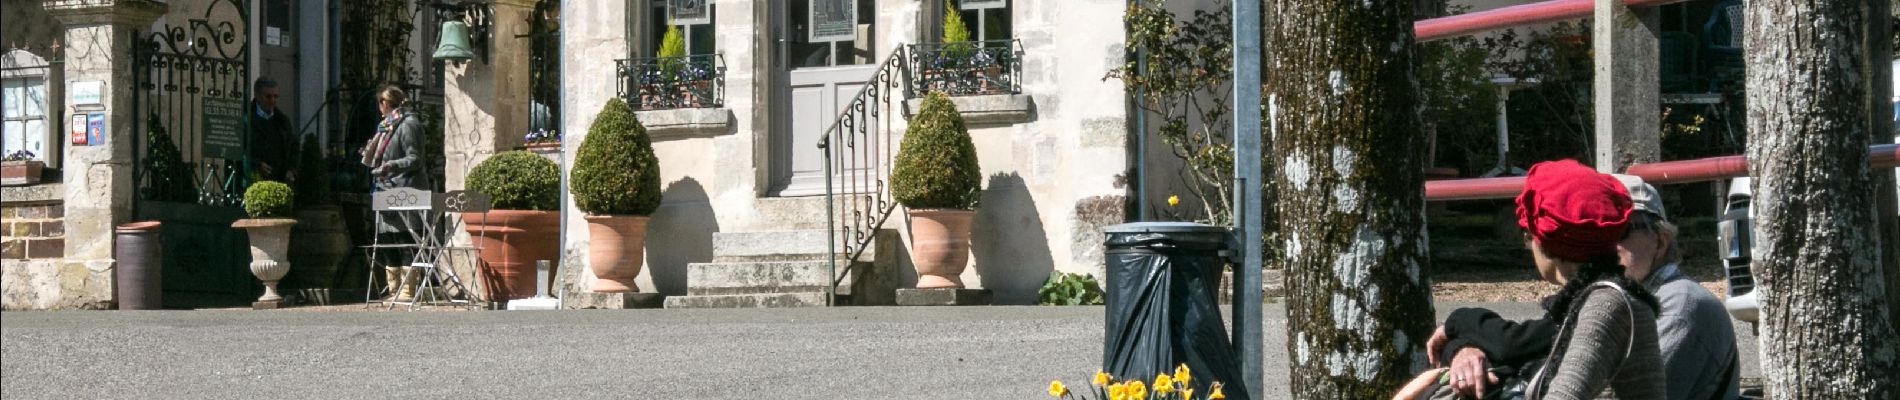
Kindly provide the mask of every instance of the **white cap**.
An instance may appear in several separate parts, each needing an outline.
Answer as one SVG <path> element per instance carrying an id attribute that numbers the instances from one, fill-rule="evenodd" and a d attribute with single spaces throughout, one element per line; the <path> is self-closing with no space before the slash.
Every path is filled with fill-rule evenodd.
<path id="1" fill-rule="evenodd" d="M 1647 211 L 1664 220 L 1668 220 L 1659 192 L 1651 185 L 1646 183 L 1641 177 L 1623 174 L 1611 174 L 1624 184 L 1631 197 L 1633 204 L 1633 209 L 1637 211 Z"/>

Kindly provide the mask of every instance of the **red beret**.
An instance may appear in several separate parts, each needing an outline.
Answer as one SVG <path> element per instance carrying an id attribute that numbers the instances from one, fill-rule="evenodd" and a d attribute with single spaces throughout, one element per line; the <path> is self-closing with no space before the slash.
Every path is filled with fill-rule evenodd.
<path id="1" fill-rule="evenodd" d="M 1611 175 L 1600 173 L 1572 159 L 1538 163 L 1530 169 L 1522 192 L 1516 199 L 1518 223 L 1551 256 L 1570 261 L 1582 262 L 1604 254 L 1613 254 L 1626 230 L 1632 205 L 1630 197 L 1623 184 Z"/>

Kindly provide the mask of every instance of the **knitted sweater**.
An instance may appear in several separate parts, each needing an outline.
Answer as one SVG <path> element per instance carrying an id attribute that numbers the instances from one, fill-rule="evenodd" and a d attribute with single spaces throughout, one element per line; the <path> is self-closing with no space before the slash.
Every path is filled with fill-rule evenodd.
<path id="1" fill-rule="evenodd" d="M 1632 302 L 1621 292 L 1608 289 L 1588 290 L 1582 303 L 1572 314 L 1574 321 L 1566 333 L 1568 340 L 1559 339 L 1567 346 L 1557 367 L 1542 373 L 1548 374 L 1545 394 L 1541 399 L 1594 399 L 1606 388 L 1613 389 L 1618 399 L 1629 400 L 1662 399 L 1665 395 L 1665 372 L 1657 341 L 1655 311 L 1641 302 Z"/>

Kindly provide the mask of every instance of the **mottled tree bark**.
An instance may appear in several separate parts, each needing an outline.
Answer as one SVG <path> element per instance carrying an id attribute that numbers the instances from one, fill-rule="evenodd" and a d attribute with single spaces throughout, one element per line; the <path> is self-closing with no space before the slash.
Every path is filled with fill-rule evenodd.
<path id="1" fill-rule="evenodd" d="M 1286 269 L 1291 393 L 1298 399 L 1367 399 L 1388 397 L 1426 362 L 1422 347 L 1434 326 L 1429 286 L 1422 270 L 1428 262 L 1423 212 L 1420 119 L 1413 76 L 1412 2 L 1395 0 L 1332 1 L 1324 0 L 1269 0 L 1264 43 L 1271 43 L 1267 66 L 1270 158 L 1277 168 L 1272 177 L 1281 250 L 1272 261 Z"/>
<path id="2" fill-rule="evenodd" d="M 1878 223 L 1872 223 L 1877 208 L 1866 148 L 1877 128 L 1869 102 L 1886 100 L 1873 98 L 1874 73 L 1887 74 L 1887 60 L 1869 60 L 1870 23 L 1882 22 L 1866 1 L 1755 0 L 1746 3 L 1746 58 L 1748 155 L 1754 179 L 1755 246 L 1752 255 L 1761 302 L 1761 350 L 1765 388 L 1773 398 L 1884 399 L 1900 398 L 1900 380 L 1892 379 L 1899 366 L 1894 325 L 1890 322 Z"/>

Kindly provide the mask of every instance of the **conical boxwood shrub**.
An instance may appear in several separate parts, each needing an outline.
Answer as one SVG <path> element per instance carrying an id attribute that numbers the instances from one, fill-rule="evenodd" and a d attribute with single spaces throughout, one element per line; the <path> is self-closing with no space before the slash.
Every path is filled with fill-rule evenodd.
<path id="1" fill-rule="evenodd" d="M 148 144 L 145 165 L 146 184 L 143 195 L 146 200 L 174 202 L 197 202 L 197 190 L 192 166 L 183 161 L 181 153 L 155 113 L 148 120 Z"/>
<path id="2" fill-rule="evenodd" d="M 941 93 L 934 92 L 923 98 L 920 113 L 909 122 L 907 133 L 900 145 L 892 174 L 893 194 L 897 201 L 909 208 L 916 209 L 942 208 L 947 209 L 974 209 L 979 198 L 980 172 L 977 155 L 964 121 L 953 103 Z"/>
<path id="3" fill-rule="evenodd" d="M 618 98 L 612 98 L 596 116 L 579 148 L 573 169 L 571 189 L 577 206 L 582 211 L 596 215 L 651 215 L 662 201 L 659 177 L 659 162 L 652 147 L 650 137 L 629 106 Z"/>
<path id="4" fill-rule="evenodd" d="M 492 208 L 498 210 L 552 211 L 557 209 L 559 198 L 559 167 L 545 158 L 525 151 L 510 151 L 497 154 L 483 161 L 470 170 L 466 185 L 468 189 L 490 196 Z"/>

